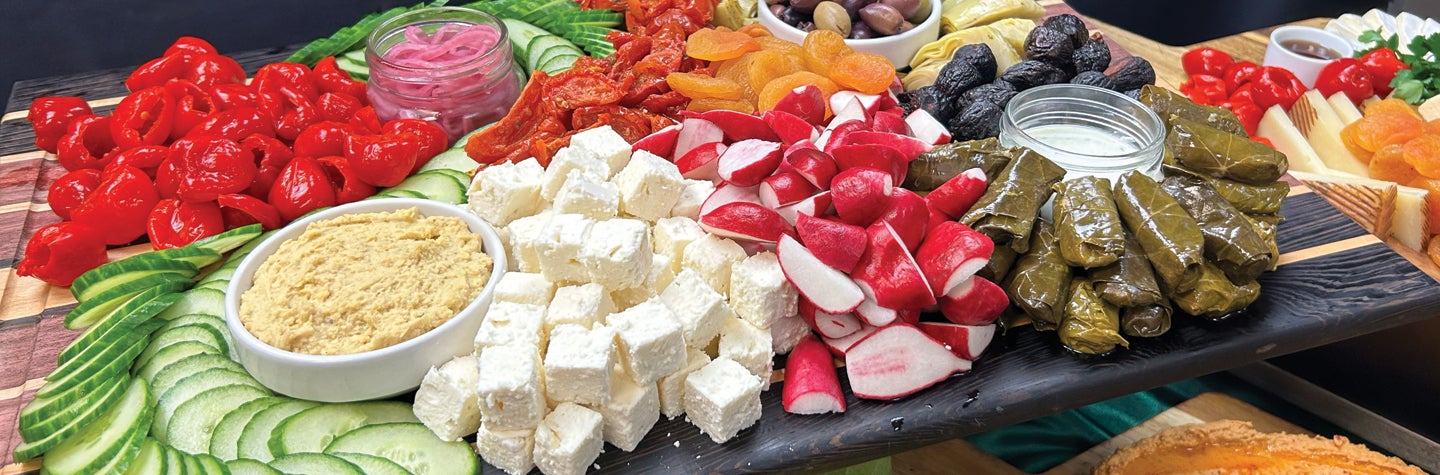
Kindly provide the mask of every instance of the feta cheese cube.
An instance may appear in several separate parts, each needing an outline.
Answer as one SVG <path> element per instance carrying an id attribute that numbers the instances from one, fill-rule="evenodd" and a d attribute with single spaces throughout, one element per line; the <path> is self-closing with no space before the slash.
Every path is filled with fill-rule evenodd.
<path id="1" fill-rule="evenodd" d="M 592 228 L 589 239 L 583 245 L 579 255 L 580 262 L 588 269 L 591 282 L 598 283 L 609 289 L 622 289 L 643 285 L 650 272 L 652 260 L 651 246 L 649 240 L 649 227 L 645 222 L 632 219 L 614 219 L 596 223 Z"/>
<path id="2" fill-rule="evenodd" d="M 598 127 L 582 131 L 571 136 L 570 146 L 584 148 L 606 162 L 609 173 L 607 179 L 620 171 L 630 161 L 632 146 L 608 125 Z"/>
<path id="3" fill-rule="evenodd" d="M 546 210 L 534 215 L 515 219 L 505 229 L 509 232 L 508 245 L 508 254 L 510 267 L 522 272 L 540 272 L 540 260 L 536 244 L 553 214 L 550 210 Z"/>
<path id="4" fill-rule="evenodd" d="M 479 356 L 478 373 L 484 375 L 477 383 L 479 409 L 485 423 L 491 430 L 520 430 L 534 428 L 546 414 L 545 383 L 541 375 L 541 364 L 538 353 L 531 347 L 523 345 L 502 345 L 489 348 Z"/>
<path id="5" fill-rule="evenodd" d="M 761 329 L 740 318 L 730 318 L 726 322 L 719 339 L 718 352 L 720 358 L 728 358 L 744 366 L 749 372 L 762 380 L 764 388 L 768 388 L 772 370 L 774 354 L 772 350 L 772 339 L 768 329 Z"/>
<path id="6" fill-rule="evenodd" d="M 555 284 L 544 278 L 541 274 L 511 271 L 504 274 L 496 285 L 493 298 L 494 302 L 510 302 L 544 306 L 548 305 L 553 297 L 555 290 Z"/>
<path id="7" fill-rule="evenodd" d="M 519 164 L 502 164 L 481 169 L 472 181 L 467 193 L 469 208 L 487 222 L 496 227 L 504 226 L 516 218 L 532 215 L 539 211 L 546 203 L 540 199 L 541 179 L 544 172 L 537 162 L 531 159 Z"/>
<path id="8" fill-rule="evenodd" d="M 610 180 L 619 187 L 621 201 L 620 208 L 623 213 L 651 222 L 667 216 L 685 189 L 682 177 L 674 164 L 663 158 L 642 150 L 634 152 L 629 163 Z"/>
<path id="9" fill-rule="evenodd" d="M 428 371 L 414 397 L 414 412 L 417 418 L 441 439 L 447 441 L 456 441 L 465 436 L 476 432 L 480 425 L 481 418 L 475 388 L 478 383 L 478 362 L 476 357 L 467 355 L 454 358 L 438 367 L 433 367 Z"/>
<path id="10" fill-rule="evenodd" d="M 603 433 L 604 440 L 626 452 L 633 451 L 658 420 L 660 411 L 657 386 L 650 383 L 637 383 L 622 371 L 617 371 L 612 377 L 612 382 L 609 402 L 597 408 L 604 420 Z"/>
<path id="11" fill-rule="evenodd" d="M 510 229 L 507 225 L 506 227 L 495 227 L 493 228 L 500 242 L 507 245 L 505 246 L 507 255 L 506 270 L 509 271 L 514 271 L 518 270 L 519 263 L 515 262 L 512 255 L 508 251 L 511 235 Z"/>
<path id="12" fill-rule="evenodd" d="M 716 190 L 713 183 L 707 180 L 698 180 L 686 179 L 684 189 L 676 203 L 671 209 L 669 214 L 673 217 L 686 217 L 698 220 L 701 207 L 706 199 Z"/>
<path id="13" fill-rule="evenodd" d="M 550 344 L 544 360 L 545 395 L 552 401 L 596 405 L 606 403 L 609 396 L 612 368 L 615 363 L 615 330 L 601 325 L 590 330 L 577 324 L 556 325 L 550 336 Z"/>
<path id="14" fill-rule="evenodd" d="M 807 335 L 811 334 L 811 328 L 797 315 L 791 315 L 774 320 L 769 330 L 771 334 L 772 348 L 775 354 L 787 354 Z"/>
<path id="15" fill-rule="evenodd" d="M 683 252 L 683 258 L 682 267 L 693 269 L 699 273 L 711 287 L 723 295 L 728 295 L 729 288 L 731 267 L 734 263 L 744 260 L 747 256 L 743 248 L 737 243 L 730 239 L 708 234 L 695 240 L 686 246 Z"/>
<path id="16" fill-rule="evenodd" d="M 673 273 L 678 273 L 682 267 L 684 248 L 697 239 L 706 236 L 706 232 L 701 228 L 696 220 L 688 217 L 677 216 L 657 220 L 652 229 L 652 244 L 655 252 L 667 256 L 670 261 L 670 266 Z"/>
<path id="17" fill-rule="evenodd" d="M 729 292 L 729 305 L 738 316 L 745 319 L 755 326 L 764 329 L 769 328 L 774 320 L 797 313 L 798 293 L 782 271 L 776 255 L 770 252 L 761 252 L 732 265 Z"/>
<path id="18" fill-rule="evenodd" d="M 691 348 L 687 349 L 685 365 L 681 369 L 662 378 L 657 383 L 662 413 L 670 420 L 685 414 L 684 400 L 685 388 L 685 381 L 689 374 L 709 364 L 712 360 L 703 350 Z"/>
<path id="19" fill-rule="evenodd" d="M 530 472 L 534 465 L 533 457 L 534 445 L 534 429 L 513 431 L 495 430 L 482 423 L 477 434 L 476 443 L 476 451 L 486 462 L 499 468 L 512 475 L 524 475 Z"/>
<path id="20" fill-rule="evenodd" d="M 569 402 L 558 405 L 534 431 L 534 463 L 545 475 L 582 475 L 598 457 L 603 447 L 603 418 L 600 413 L 582 406 Z"/>
<path id="21" fill-rule="evenodd" d="M 614 329 L 618 337 L 620 361 L 630 377 L 640 384 L 649 384 L 680 369 L 684 365 L 686 348 L 681 326 L 673 312 L 657 299 L 653 298 L 626 310 L 606 316 L 606 325 Z"/>
<path id="22" fill-rule="evenodd" d="M 544 332 L 548 334 L 557 326 L 564 324 L 575 324 L 587 329 L 602 321 L 605 316 L 617 311 L 605 288 L 598 284 L 588 283 L 582 285 L 562 287 L 557 289 L 544 318 Z"/>
<path id="23" fill-rule="evenodd" d="M 733 437 L 741 430 L 754 424 L 761 415 L 760 393 L 762 384 L 759 378 L 749 372 L 740 364 L 727 358 L 718 358 L 686 377 L 684 403 L 687 419 L 717 443 L 723 443 Z"/>
<path id="24" fill-rule="evenodd" d="M 680 272 L 673 281 L 660 295 L 661 300 L 677 317 L 681 324 L 686 344 L 690 347 L 705 347 L 720 331 L 726 318 L 732 317 L 734 313 L 725 305 L 723 296 L 710 287 L 698 273 L 691 269 L 685 269 Z"/>
<path id="25" fill-rule="evenodd" d="M 659 254 L 652 254 L 650 268 L 644 284 L 627 289 L 612 290 L 611 296 L 618 310 L 624 310 L 645 301 L 656 295 L 658 289 L 665 289 L 675 277 L 669 267 L 669 260 L 666 256 Z"/>
<path id="26" fill-rule="evenodd" d="M 505 345 L 516 345 L 529 346 L 538 354 L 544 351 L 547 334 L 543 332 L 546 310 L 546 306 L 504 301 L 494 301 L 488 309 L 475 338 L 476 354 L 483 354 L 487 348 Z"/>
<path id="27" fill-rule="evenodd" d="M 556 152 L 548 166 L 544 170 L 540 192 L 542 197 L 547 200 L 554 200 L 557 195 L 568 180 L 571 171 L 577 171 L 590 176 L 595 181 L 602 182 L 609 179 L 608 165 L 593 153 L 583 148 L 571 146 L 562 148 Z"/>
<path id="28" fill-rule="evenodd" d="M 579 259 L 579 252 L 588 238 L 594 221 L 582 215 L 574 214 L 555 214 L 542 230 L 535 244 L 539 262 L 540 272 L 548 279 L 555 282 L 589 282 L 589 273 Z"/>
<path id="29" fill-rule="evenodd" d="M 564 183 L 555 197 L 553 208 L 556 212 L 581 214 L 596 220 L 606 220 L 614 217 L 618 214 L 619 199 L 618 188 L 609 182 L 598 180 L 594 176 L 576 169 L 571 169 Z"/>

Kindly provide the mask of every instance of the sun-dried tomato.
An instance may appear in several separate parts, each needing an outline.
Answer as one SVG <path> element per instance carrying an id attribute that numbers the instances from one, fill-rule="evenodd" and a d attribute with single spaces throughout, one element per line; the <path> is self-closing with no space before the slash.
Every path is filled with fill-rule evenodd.
<path id="1" fill-rule="evenodd" d="M 657 114 L 673 116 L 678 115 L 679 111 L 683 109 L 685 105 L 690 99 L 677 91 L 672 90 L 661 94 L 657 94 L 646 98 L 637 105 L 652 114 Z"/>
<path id="2" fill-rule="evenodd" d="M 614 81 L 602 74 L 569 71 L 556 76 L 546 84 L 546 93 L 557 106 L 566 109 L 573 109 L 585 106 L 611 104 L 617 102 L 624 96 L 624 92 L 619 89 Z"/>
<path id="3" fill-rule="evenodd" d="M 544 102 L 546 85 L 550 77 L 542 71 L 537 71 L 532 76 L 530 81 L 522 91 L 521 95 L 506 116 L 487 129 L 472 136 L 465 144 L 466 154 L 481 165 L 494 163 L 514 153 L 531 133 L 546 107 Z"/>

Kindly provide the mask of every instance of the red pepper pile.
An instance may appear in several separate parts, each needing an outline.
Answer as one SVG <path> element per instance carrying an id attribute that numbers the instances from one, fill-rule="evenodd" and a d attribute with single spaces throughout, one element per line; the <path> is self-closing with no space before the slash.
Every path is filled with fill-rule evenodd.
<path id="1" fill-rule="evenodd" d="M 292 63 L 272 63 L 259 68 L 248 86 L 241 66 L 202 39 L 181 36 L 163 55 L 139 67 L 124 81 L 130 92 L 108 116 L 94 114 L 85 101 L 76 97 L 40 97 L 32 103 L 28 117 L 36 132 L 36 146 L 55 155 L 67 172 L 48 189 L 49 206 L 64 221 L 39 229 L 28 243 L 17 272 L 55 285 L 68 286 L 78 275 L 105 262 L 105 246 L 127 244 L 147 235 L 154 248 L 178 247 L 231 228 L 257 223 L 271 230 L 317 208 L 355 201 L 372 195 L 378 187 L 395 185 L 449 145 L 442 129 L 419 119 L 401 119 L 382 124 L 367 102 L 364 83 L 354 80 L 328 57 L 312 68 Z"/>

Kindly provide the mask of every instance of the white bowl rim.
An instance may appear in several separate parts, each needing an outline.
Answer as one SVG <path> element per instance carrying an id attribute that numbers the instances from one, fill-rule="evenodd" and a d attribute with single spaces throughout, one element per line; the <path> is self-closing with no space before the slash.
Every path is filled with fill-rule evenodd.
<path id="1" fill-rule="evenodd" d="M 1294 38 L 1309 40 L 1319 43 L 1328 48 L 1335 48 L 1342 58 L 1347 58 L 1353 56 L 1354 50 L 1353 44 L 1345 38 L 1324 29 L 1303 25 L 1289 25 L 1276 28 L 1270 33 L 1267 48 L 1274 48 L 1287 58 L 1315 65 L 1325 65 L 1335 60 L 1315 58 L 1303 55 L 1282 46 L 1278 44 L 1285 39 Z"/>
<path id="2" fill-rule="evenodd" d="M 420 335 L 400 343 L 383 348 L 357 353 L 338 355 L 317 355 L 294 352 L 277 348 L 255 337 L 239 320 L 238 312 L 240 279 L 231 280 L 226 290 L 225 303 L 225 321 L 236 341 L 272 360 L 283 360 L 300 364 L 357 364 L 380 360 L 404 353 L 429 341 L 432 336 L 448 331 L 461 324 L 461 315 L 474 312 L 482 301 L 485 293 L 491 291 L 504 273 L 507 263 L 504 249 L 488 249 L 484 252 L 492 258 L 492 268 L 490 278 L 477 297 L 444 323 Z M 336 206 L 299 219 L 283 227 L 259 245 L 237 265 L 236 276 L 244 274 L 241 269 L 256 267 L 276 251 L 280 244 L 294 238 L 313 222 L 354 213 L 392 211 L 414 207 L 426 216 L 434 216 L 437 211 L 460 218 L 466 222 L 468 227 L 485 241 L 500 242 L 499 236 L 489 224 L 464 207 L 434 200 L 415 198 L 380 198 L 354 202 Z"/>
<path id="3" fill-rule="evenodd" d="M 901 41 L 919 35 L 924 30 L 923 26 L 939 21 L 943 11 L 943 2 L 939 0 L 929 0 L 931 4 L 931 14 L 921 23 L 916 25 L 910 30 L 900 34 L 868 39 L 843 39 L 847 44 L 866 45 L 880 44 L 889 41 Z M 799 34 L 803 37 L 809 33 L 801 30 L 780 20 L 762 4 L 757 15 L 767 17 Z"/>

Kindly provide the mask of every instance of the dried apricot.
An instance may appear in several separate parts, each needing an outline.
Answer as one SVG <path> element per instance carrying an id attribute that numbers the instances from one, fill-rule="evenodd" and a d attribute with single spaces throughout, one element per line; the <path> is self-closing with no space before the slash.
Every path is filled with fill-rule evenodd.
<path id="1" fill-rule="evenodd" d="M 1414 106 L 1412 106 L 1400 99 L 1388 99 L 1367 104 L 1363 110 L 1366 117 L 1392 112 L 1403 112 L 1417 119 L 1421 118 Z"/>
<path id="2" fill-rule="evenodd" d="M 803 51 L 801 46 L 795 43 L 771 36 L 765 37 L 758 37 L 754 39 L 761 46 L 761 50 L 774 50 L 799 58 Z"/>
<path id="3" fill-rule="evenodd" d="M 1357 127 L 1354 133 L 1354 140 L 1359 147 L 1369 151 L 1376 151 L 1387 145 L 1404 143 L 1418 136 L 1422 133 L 1424 125 L 1419 118 L 1408 114 L 1394 111 L 1385 111 L 1380 113 L 1368 116 L 1357 122 Z"/>
<path id="4" fill-rule="evenodd" d="M 799 71 L 794 73 L 769 81 L 760 92 L 757 105 L 760 112 L 773 109 L 776 104 L 796 87 L 811 85 L 818 87 L 826 98 L 838 91 L 838 86 L 827 78 L 808 71 Z"/>
<path id="5" fill-rule="evenodd" d="M 751 23 L 740 28 L 737 31 L 756 38 L 772 36 L 771 32 L 764 26 L 758 23 Z"/>
<path id="6" fill-rule="evenodd" d="M 1424 134 L 1440 135 L 1440 119 L 1435 119 L 1437 120 L 1432 120 L 1426 123 L 1424 130 Z"/>
<path id="7" fill-rule="evenodd" d="M 750 86 L 753 91 L 762 91 L 768 83 L 778 78 L 797 72 L 801 69 L 791 57 L 779 51 L 771 50 L 765 50 L 750 54 L 751 61 L 748 67 Z"/>
<path id="8" fill-rule="evenodd" d="M 844 38 L 836 32 L 828 30 L 816 30 L 807 34 L 802 44 L 802 57 L 807 69 L 818 74 L 828 76 L 830 67 L 839 57 L 854 52 L 844 41 Z"/>
<path id="9" fill-rule="evenodd" d="M 1429 213 L 1429 232 L 1432 234 L 1440 234 L 1440 180 L 1428 179 L 1422 177 L 1406 183 L 1407 186 L 1423 189 L 1428 191 L 1427 198 Z M 1432 239 L 1432 243 L 1440 240 L 1440 239 Z"/>
<path id="10" fill-rule="evenodd" d="M 755 114 L 755 108 L 749 101 L 741 100 L 731 100 L 712 98 L 699 98 L 691 101 L 687 107 L 687 111 L 702 112 L 712 110 L 731 110 L 751 114 Z"/>
<path id="11" fill-rule="evenodd" d="M 732 80 L 697 74 L 676 72 L 667 75 L 666 81 L 670 88 L 692 99 L 705 98 L 711 98 L 731 100 L 738 100 L 744 97 L 744 90 L 739 84 Z"/>
<path id="12" fill-rule="evenodd" d="M 853 53 L 839 57 L 832 66 L 828 77 L 840 86 L 867 94 L 880 94 L 885 92 L 895 80 L 895 67 L 885 56 L 869 53 Z"/>
<path id="13" fill-rule="evenodd" d="M 1440 179 L 1440 135 L 1423 135 L 1405 143 L 1402 151 L 1404 160 L 1412 166 L 1422 175 L 1426 177 Z"/>
<path id="14" fill-rule="evenodd" d="M 1383 147 L 1374 153 L 1369 162 L 1369 177 L 1399 183 L 1406 183 L 1422 176 L 1403 157 L 1403 145 L 1393 144 Z"/>
<path id="15" fill-rule="evenodd" d="M 748 52 L 760 50 L 760 45 L 748 34 L 732 31 L 706 28 L 699 30 L 686 39 L 685 52 L 689 57 L 710 61 L 716 61 L 736 58 Z"/>
<path id="16" fill-rule="evenodd" d="M 1358 142 L 1357 133 L 1361 126 L 1360 124 L 1367 121 L 1369 118 L 1362 118 L 1342 128 L 1339 135 L 1343 144 L 1350 153 L 1363 161 L 1368 163 L 1372 152 L 1361 147 Z"/>

